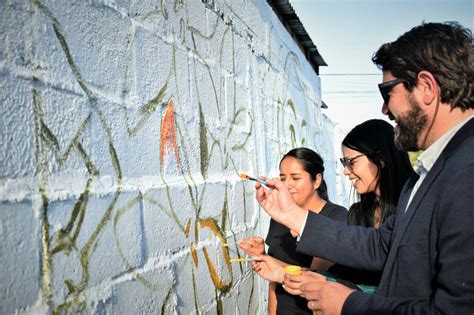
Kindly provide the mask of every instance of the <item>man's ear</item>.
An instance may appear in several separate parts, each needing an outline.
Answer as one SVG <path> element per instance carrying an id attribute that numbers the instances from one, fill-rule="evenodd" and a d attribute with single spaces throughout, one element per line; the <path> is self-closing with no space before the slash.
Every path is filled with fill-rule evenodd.
<path id="1" fill-rule="evenodd" d="M 434 76 L 430 72 L 423 70 L 418 73 L 417 77 L 418 81 L 417 86 L 420 92 L 420 98 L 422 102 L 426 105 L 436 104 L 439 96 L 439 87 L 437 82 Z"/>

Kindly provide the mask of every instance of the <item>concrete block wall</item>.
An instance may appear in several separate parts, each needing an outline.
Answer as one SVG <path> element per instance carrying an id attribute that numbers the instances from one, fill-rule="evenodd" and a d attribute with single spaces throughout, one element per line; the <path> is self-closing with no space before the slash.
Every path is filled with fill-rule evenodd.
<path id="1" fill-rule="evenodd" d="M 269 220 L 255 202 L 253 183 L 240 181 L 239 172 L 276 176 L 280 156 L 295 145 L 315 148 L 326 160 L 326 175 L 332 199 L 338 202 L 346 194 L 338 183 L 341 174 L 336 162 L 333 124 L 321 112 L 320 81 L 269 5 L 262 0 L 216 1 L 180 0 L 147 1 L 105 0 L 78 1 L 52 0 L 0 0 L 0 105 L 0 313 L 96 313 L 100 314 L 175 313 L 261 314 L 265 312 L 266 283 L 255 277 L 247 264 L 230 264 L 230 259 L 245 256 L 236 246 L 222 247 L 223 242 L 234 242 L 249 235 L 265 235 Z"/>

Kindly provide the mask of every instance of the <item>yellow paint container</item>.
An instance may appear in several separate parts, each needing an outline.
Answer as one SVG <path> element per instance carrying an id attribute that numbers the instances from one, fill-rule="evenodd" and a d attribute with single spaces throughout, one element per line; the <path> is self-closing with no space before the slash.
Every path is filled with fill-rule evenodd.
<path id="1" fill-rule="evenodd" d="M 284 267 L 284 270 L 286 274 L 299 276 L 300 274 L 301 276 L 301 267 L 299 266 L 292 265 L 288 265 Z"/>

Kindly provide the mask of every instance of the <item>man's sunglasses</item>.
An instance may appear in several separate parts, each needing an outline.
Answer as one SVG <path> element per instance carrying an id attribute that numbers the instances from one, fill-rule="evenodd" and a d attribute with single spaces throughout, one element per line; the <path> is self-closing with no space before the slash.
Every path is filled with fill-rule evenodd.
<path id="1" fill-rule="evenodd" d="M 390 93 L 393 88 L 394 87 L 398 84 L 400 83 L 407 82 L 407 80 L 403 79 L 395 79 L 389 81 L 378 84 L 378 87 L 379 89 L 385 104 L 388 105 L 390 97 Z"/>
<path id="2" fill-rule="evenodd" d="M 340 161 L 343 166 L 343 167 L 347 167 L 350 170 L 352 170 L 352 166 L 353 166 L 355 160 L 360 157 L 364 156 L 366 154 L 361 154 L 351 157 L 346 157 L 340 158 Z"/>

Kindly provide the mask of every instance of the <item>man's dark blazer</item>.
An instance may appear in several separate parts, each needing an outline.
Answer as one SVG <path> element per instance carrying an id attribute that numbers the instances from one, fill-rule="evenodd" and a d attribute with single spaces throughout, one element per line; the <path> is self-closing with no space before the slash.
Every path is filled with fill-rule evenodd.
<path id="1" fill-rule="evenodd" d="M 405 210 L 411 190 L 416 178 L 409 179 L 403 188 L 395 215 L 391 216 L 379 229 L 348 226 L 321 216 L 310 211 L 297 250 L 303 253 L 328 259 L 334 262 L 354 267 L 372 270 L 383 270 L 382 278 L 377 293 L 372 295 L 359 292 L 352 293 L 344 303 L 342 314 L 437 314 L 474 314 L 474 119 L 470 119 L 455 135 L 447 145 L 425 178 L 412 200 L 406 212 Z"/>

